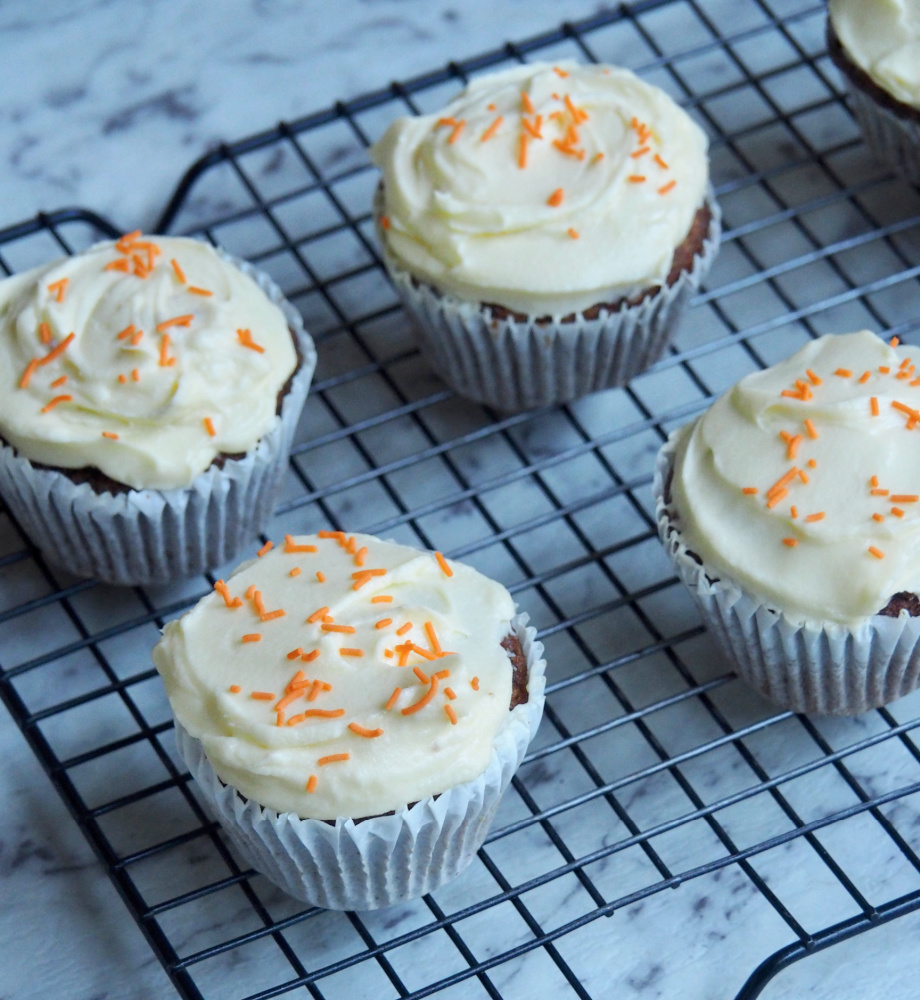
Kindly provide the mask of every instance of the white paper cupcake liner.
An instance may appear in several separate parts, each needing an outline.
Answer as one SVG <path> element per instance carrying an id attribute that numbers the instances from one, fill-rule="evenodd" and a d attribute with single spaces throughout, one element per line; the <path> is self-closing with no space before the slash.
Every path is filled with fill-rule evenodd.
<path id="1" fill-rule="evenodd" d="M 900 116 L 890 109 L 882 105 L 846 79 L 848 100 L 860 127 L 864 140 L 877 160 L 896 169 L 915 181 L 920 181 L 920 123 Z"/>
<path id="2" fill-rule="evenodd" d="M 393 259 L 379 223 L 383 202 L 380 187 L 374 200 L 378 240 L 387 269 L 402 303 L 412 319 L 417 341 L 426 360 L 457 393 L 503 411 L 513 412 L 569 401 L 602 389 L 620 386 L 661 358 L 694 291 L 700 286 L 717 252 L 721 235 L 721 212 L 711 190 L 705 199 L 711 213 L 711 222 L 700 252 L 673 285 L 664 287 L 638 304 L 612 312 L 602 311 L 596 320 L 577 316 L 572 322 L 521 322 L 512 318 L 494 319 L 483 305 L 458 299 L 417 281 Z"/>
<path id="3" fill-rule="evenodd" d="M 680 578 L 688 588 L 705 621 L 740 675 L 765 698 L 793 711 L 851 716 L 888 703 L 920 687 L 920 618 L 912 618 L 904 610 L 897 619 L 876 614 L 857 626 L 809 621 L 798 623 L 693 558 L 681 538 L 678 513 L 665 502 L 665 490 L 671 475 L 678 432 L 674 432 L 658 454 L 653 486 L 659 536 Z"/>
<path id="4" fill-rule="evenodd" d="M 333 823 L 301 818 L 290 812 L 280 814 L 240 795 L 216 776 L 199 742 L 176 722 L 177 745 L 206 802 L 245 861 L 289 894 L 318 907 L 343 910 L 367 910 L 400 903 L 432 892 L 467 868 L 485 838 L 501 798 L 539 726 L 544 704 L 545 663 L 535 629 L 527 626 L 528 615 L 519 615 L 510 623 L 519 640 L 528 665 L 528 701 L 513 710 L 495 738 L 494 751 L 485 772 L 477 778 L 391 814 L 359 820 L 339 819 Z"/>
<path id="5" fill-rule="evenodd" d="M 196 477 L 188 488 L 171 490 L 131 490 L 120 494 L 98 493 L 87 483 L 75 483 L 61 471 L 36 467 L 7 444 L 0 445 L 0 492 L 16 520 L 48 561 L 80 576 L 123 585 L 165 583 L 194 575 L 233 559 L 264 527 L 272 513 L 286 471 L 291 442 L 316 365 L 316 351 L 299 314 L 271 278 L 246 263 L 219 251 L 223 257 L 254 278 L 269 298 L 281 308 L 297 342 L 301 362 L 282 401 L 280 419 L 244 458 L 226 460 L 222 468 L 213 465 Z"/>

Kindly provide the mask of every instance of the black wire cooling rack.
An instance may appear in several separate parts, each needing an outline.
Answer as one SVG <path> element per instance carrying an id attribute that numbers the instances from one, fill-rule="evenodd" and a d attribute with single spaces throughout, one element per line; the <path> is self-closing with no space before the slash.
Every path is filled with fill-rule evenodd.
<path id="1" fill-rule="evenodd" d="M 169 711 L 148 655 L 160 627 L 208 591 L 213 577 L 160 588 L 115 589 L 62 576 L 20 535 L 10 515 L 0 513 L 0 694 L 182 997 L 267 997 L 305 990 L 313 997 L 512 997 L 525 982 L 528 996 L 640 996 L 657 975 L 655 995 L 688 996 L 667 978 L 704 941 L 719 966 L 719 997 L 754 998 L 778 968 L 920 906 L 918 697 L 852 720 L 799 717 L 766 705 L 729 672 L 671 571 L 656 538 L 649 487 L 654 456 L 664 437 L 744 373 L 786 356 L 811 336 L 867 327 L 914 339 L 920 313 L 920 201 L 917 190 L 871 162 L 842 99 L 823 45 L 824 7 L 790 0 L 659 0 L 631 5 L 380 91 L 212 152 L 187 173 L 158 229 L 202 234 L 271 273 L 302 312 L 321 356 L 271 535 L 328 528 L 369 531 L 444 551 L 505 582 L 539 628 L 550 666 L 545 723 L 472 869 L 432 897 L 373 915 L 306 910 L 240 865 L 201 806 L 175 751 Z M 666 359 L 627 386 L 564 406 L 508 417 L 453 397 L 422 363 L 380 264 L 368 214 L 376 178 L 364 150 L 396 115 L 436 108 L 472 74 L 524 59 L 571 57 L 627 64 L 686 104 L 710 134 L 713 177 L 726 225 L 721 253 Z M 0 263 L 14 272 L 115 233 L 105 219 L 73 209 L 0 232 Z M 658 959 L 646 980 L 621 941 Z"/>

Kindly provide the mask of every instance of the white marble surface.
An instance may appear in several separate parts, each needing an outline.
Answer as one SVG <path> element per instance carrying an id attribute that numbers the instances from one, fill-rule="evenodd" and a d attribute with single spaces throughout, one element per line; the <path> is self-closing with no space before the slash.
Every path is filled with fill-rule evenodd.
<path id="1" fill-rule="evenodd" d="M 110 0 L 78 5 L 60 1 L 9 0 L 0 7 L 4 125 L 0 135 L 0 226 L 69 204 L 95 209 L 125 229 L 151 225 L 183 170 L 206 149 L 388 83 L 493 47 L 505 39 L 521 39 L 596 10 L 592 0 L 505 0 L 499 3 L 440 0 L 260 0 L 223 2 Z M 172 996 L 171 986 L 10 718 L 0 717 L 0 799 L 0 1000 L 55 997 L 142 1000 Z M 560 940 L 558 947 L 595 996 L 615 995 L 624 1000 L 729 1000 L 762 956 L 789 940 L 788 933 L 743 877 L 733 868 L 664 892 Z M 864 1000 L 902 992 L 919 967 L 911 942 L 920 928 L 920 917 L 912 917 L 794 966 L 769 985 L 767 999 Z M 494 970 L 492 981 L 509 996 L 556 997 L 557 980 L 541 966 L 517 962 Z M 578 911 L 578 901 L 562 879 L 532 904 L 548 925 Z M 483 951 L 516 943 L 514 928 L 486 923 L 480 930 Z M 383 937 L 411 926 L 419 911 L 411 907 L 373 923 Z M 529 877 L 524 859 L 498 841 L 490 849 L 507 872 Z M 602 865 L 599 880 L 639 877 L 625 860 Z M 424 983 L 425 953 L 417 949 L 409 958 L 407 984 Z M 775 879 L 798 862 L 794 851 L 776 862 Z M 468 902 L 462 885 L 445 893 L 443 904 Z M 553 757 L 544 786 L 566 778 Z M 694 845 L 678 844 L 674 858 L 691 863 Z M 760 817 L 739 816 L 738 833 L 757 827 Z M 723 0 L 702 3 L 718 15 L 734 9 Z M 335 951 L 334 920 L 330 918 L 330 955 Z M 592 831 L 582 831 L 589 850 Z"/>

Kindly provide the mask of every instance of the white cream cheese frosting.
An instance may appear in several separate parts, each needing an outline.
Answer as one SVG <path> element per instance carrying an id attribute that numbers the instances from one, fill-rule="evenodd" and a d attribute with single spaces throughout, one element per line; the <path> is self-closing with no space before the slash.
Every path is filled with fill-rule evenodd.
<path id="1" fill-rule="evenodd" d="M 725 575 L 796 621 L 830 621 L 853 625 L 880 611 L 897 592 L 920 593 L 920 386 L 918 349 L 891 346 L 868 331 L 815 339 L 782 363 L 745 377 L 681 434 L 676 452 L 671 489 L 675 523 L 687 548 L 700 556 L 708 572 Z"/>
<path id="2" fill-rule="evenodd" d="M 829 13 L 834 32 L 852 61 L 877 84 L 902 103 L 920 109 L 920 0 L 829 0 Z"/>
<path id="3" fill-rule="evenodd" d="M 144 237 L 136 233 L 0 281 L 0 435 L 29 460 L 61 468 L 95 467 L 113 479 L 136 489 L 184 488 L 221 453 L 246 453 L 276 423 L 277 396 L 296 366 L 297 356 L 285 317 L 258 287 L 257 283 L 201 241 L 174 237 Z"/>
<path id="4" fill-rule="evenodd" d="M 557 65 L 529 64 L 474 79 L 442 112 L 396 120 L 370 152 L 383 174 L 383 212 L 379 219 L 386 244 L 398 263 L 415 276 L 460 299 L 495 304 L 533 316 L 564 316 L 663 284 L 669 272 L 676 247 L 684 240 L 705 197 L 708 179 L 707 140 L 703 132 L 667 94 L 624 69 L 566 62 Z"/>
<path id="5" fill-rule="evenodd" d="M 219 778 L 261 805 L 315 819 L 358 818 L 388 812 L 477 777 L 488 765 L 496 733 L 509 715 L 513 666 L 500 641 L 511 633 L 514 604 L 506 589 L 466 565 L 370 536 L 322 533 L 318 536 L 289 536 L 260 558 L 245 564 L 183 617 L 168 624 L 153 654 L 177 720 L 199 741 Z"/>

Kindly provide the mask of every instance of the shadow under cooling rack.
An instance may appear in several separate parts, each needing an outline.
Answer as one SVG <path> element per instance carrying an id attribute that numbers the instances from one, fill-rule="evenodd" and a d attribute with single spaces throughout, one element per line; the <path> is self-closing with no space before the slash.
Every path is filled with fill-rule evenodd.
<path id="1" fill-rule="evenodd" d="M 217 150 L 190 170 L 164 214 L 160 230 L 204 235 L 269 272 L 303 313 L 321 357 L 270 536 L 331 528 L 374 532 L 462 558 L 506 584 L 540 630 L 549 665 L 548 702 L 542 728 L 472 869 L 433 896 L 380 913 L 346 914 L 305 909 L 241 866 L 202 808 L 173 746 L 171 715 L 148 656 L 160 628 L 210 589 L 211 575 L 167 587 L 116 589 L 67 577 L 47 564 L 0 512 L 0 693 L 182 997 L 272 997 L 306 989 L 311 996 L 575 997 L 644 996 L 754 998 L 778 968 L 920 906 L 918 696 L 852 720 L 799 717 L 766 705 L 728 671 L 658 545 L 649 486 L 655 453 L 667 435 L 745 373 L 773 363 L 822 332 L 868 328 L 916 338 L 920 265 L 920 202 L 916 189 L 869 162 L 823 49 L 824 6 L 774 0 L 663 0 L 632 5 L 388 88 Z M 572 58 L 624 63 L 686 105 L 711 136 L 712 175 L 727 226 L 720 255 L 666 359 L 627 386 L 564 406 L 508 417 L 454 397 L 422 363 L 380 264 L 368 213 L 376 177 L 364 150 L 397 114 L 437 108 L 471 75 L 521 60 Z M 104 219 L 72 209 L 0 232 L 0 261 L 9 272 L 115 234 Z"/>

